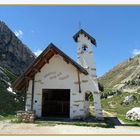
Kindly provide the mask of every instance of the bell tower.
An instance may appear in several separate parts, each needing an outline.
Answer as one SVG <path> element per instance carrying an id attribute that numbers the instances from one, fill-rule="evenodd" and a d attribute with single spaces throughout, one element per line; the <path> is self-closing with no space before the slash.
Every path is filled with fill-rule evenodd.
<path id="1" fill-rule="evenodd" d="M 96 116 L 97 119 L 102 120 L 103 118 L 102 110 L 101 105 L 100 95 L 99 91 L 97 78 L 96 73 L 96 68 L 95 63 L 93 57 L 93 46 L 96 46 L 96 40 L 86 32 L 82 29 L 80 31 L 76 33 L 73 37 L 74 39 L 77 44 L 77 54 L 78 62 L 81 66 L 87 70 L 88 74 L 87 76 L 88 80 L 88 85 L 90 85 L 89 89 L 93 90 L 91 91 L 93 95 L 94 99 L 94 104 Z"/>
<path id="2" fill-rule="evenodd" d="M 95 79 L 96 79 L 96 70 L 95 63 L 93 57 L 93 45 L 97 46 L 96 45 L 96 40 L 87 33 L 82 29 L 80 31 L 75 34 L 73 38 L 74 38 L 75 42 L 77 42 L 77 53 L 78 63 L 87 70 L 91 77 Z"/>

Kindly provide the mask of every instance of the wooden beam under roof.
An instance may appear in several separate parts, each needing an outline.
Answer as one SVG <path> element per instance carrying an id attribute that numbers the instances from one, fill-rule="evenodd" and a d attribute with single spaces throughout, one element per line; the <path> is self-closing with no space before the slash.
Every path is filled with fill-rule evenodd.
<path id="1" fill-rule="evenodd" d="M 69 64 L 69 60 L 63 57 L 63 60 L 68 64 Z"/>
<path id="2" fill-rule="evenodd" d="M 47 62 L 43 62 L 47 60 L 49 62 L 49 61 L 54 55 L 58 54 L 64 58 L 65 58 L 65 60 L 69 63 L 70 63 L 80 71 L 78 72 L 80 72 L 86 75 L 88 74 L 87 70 L 85 69 L 80 65 L 64 53 L 54 45 L 52 43 L 48 46 L 49 47 L 45 49 L 35 60 L 26 70 L 23 74 L 23 75 L 20 76 L 12 85 L 13 88 L 16 89 L 18 88 L 19 91 L 24 85 L 25 87 L 25 81 L 24 83 L 25 77 L 26 76 L 30 78 L 28 79 L 32 79 L 34 75 L 35 75 L 37 71 L 41 71 L 40 70 L 46 63 Z M 38 70 L 33 70 L 33 68 L 35 68 Z M 47 59 L 45 60 L 43 59 Z"/>
<path id="3" fill-rule="evenodd" d="M 43 58 L 43 60 L 45 63 L 49 63 L 49 59 Z"/>

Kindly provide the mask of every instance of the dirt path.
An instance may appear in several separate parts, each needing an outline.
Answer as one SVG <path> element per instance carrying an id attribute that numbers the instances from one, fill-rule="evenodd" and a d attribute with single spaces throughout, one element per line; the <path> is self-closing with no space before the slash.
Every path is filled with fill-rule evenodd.
<path id="1" fill-rule="evenodd" d="M 107 111 L 103 110 L 104 117 L 105 116 L 109 117 L 113 117 L 115 116 L 111 113 Z"/>
<path id="2" fill-rule="evenodd" d="M 91 127 L 80 126 L 68 125 L 64 125 L 46 126 L 37 126 L 37 124 L 29 124 L 21 123 L 17 124 L 11 123 L 7 121 L 2 122 L 1 120 L 0 122 L 0 134 L 140 134 L 140 127 L 124 126 L 117 126 L 114 128 L 109 128 Z"/>

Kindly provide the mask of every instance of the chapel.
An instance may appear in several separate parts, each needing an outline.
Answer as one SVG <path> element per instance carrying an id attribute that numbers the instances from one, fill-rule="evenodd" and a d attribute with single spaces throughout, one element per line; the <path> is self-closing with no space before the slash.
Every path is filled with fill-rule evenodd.
<path id="1" fill-rule="evenodd" d="M 93 95 L 94 101 L 93 100 L 95 110 L 96 118 L 102 121 L 103 117 L 99 89 L 96 73 L 96 68 L 95 63 L 93 57 L 93 49 L 96 44 L 96 40 L 84 30 L 80 29 L 73 37 L 73 38 L 77 45 L 77 62 L 72 59 L 52 43 L 50 43 L 47 47 L 35 60 L 26 70 L 16 81 L 12 87 L 17 91 L 24 91 L 26 95 L 26 102 L 25 109 L 26 111 L 31 110 L 35 111 L 35 115 L 39 118 L 44 117 L 60 117 L 74 119 L 83 119 L 89 116 L 89 95 Z"/>

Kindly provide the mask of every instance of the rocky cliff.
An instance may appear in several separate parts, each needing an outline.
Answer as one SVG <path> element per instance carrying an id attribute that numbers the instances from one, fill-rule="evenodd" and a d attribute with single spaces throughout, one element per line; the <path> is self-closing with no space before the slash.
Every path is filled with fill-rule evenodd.
<path id="1" fill-rule="evenodd" d="M 35 58 L 35 56 L 30 49 L 19 40 L 16 36 L 9 28 L 4 22 L 0 21 L 0 115 L 15 114 L 15 111 L 24 109 L 24 93 L 17 93 L 13 92 L 12 87 L 11 89 L 11 84 L 14 82 L 18 75 L 22 74 L 25 69 L 30 65 Z"/>
<path id="2" fill-rule="evenodd" d="M 9 70 L 14 74 L 16 75 L 20 75 L 28 66 L 35 58 L 35 56 L 29 48 L 19 40 L 16 36 L 9 28 L 4 22 L 0 21 L 0 66 Z"/>

